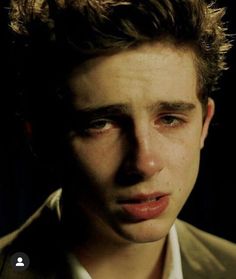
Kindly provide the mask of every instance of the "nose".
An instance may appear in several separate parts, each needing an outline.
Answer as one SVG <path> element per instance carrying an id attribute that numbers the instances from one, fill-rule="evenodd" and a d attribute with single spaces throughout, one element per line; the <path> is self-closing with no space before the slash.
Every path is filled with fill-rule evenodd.
<path id="1" fill-rule="evenodd" d="M 163 168 L 162 150 L 159 138 L 156 131 L 151 127 L 147 125 L 140 125 L 140 128 L 137 128 L 132 131 L 129 131 L 129 135 L 127 136 L 128 144 L 128 148 L 125 159 L 124 158 L 122 169 L 123 182 L 130 185 L 149 178 L 160 172 Z"/>
<path id="2" fill-rule="evenodd" d="M 160 163 L 155 153 L 156 153 L 153 149 L 155 148 L 153 145 L 151 149 L 151 145 L 148 143 L 148 139 L 145 139 L 145 143 L 140 144 L 137 148 L 135 159 L 134 161 L 135 169 L 145 177 L 150 177 L 154 175 L 155 173 L 160 171 L 161 170 Z"/>
<path id="3" fill-rule="evenodd" d="M 148 130 L 144 130 L 146 131 L 140 131 L 136 133 L 134 148 L 133 152 L 134 152 L 133 158 L 134 158 L 133 164 L 135 169 L 146 178 L 152 176 L 158 172 L 160 172 L 162 168 L 161 151 L 161 150 L 157 141 L 158 140 L 156 135 Z"/>

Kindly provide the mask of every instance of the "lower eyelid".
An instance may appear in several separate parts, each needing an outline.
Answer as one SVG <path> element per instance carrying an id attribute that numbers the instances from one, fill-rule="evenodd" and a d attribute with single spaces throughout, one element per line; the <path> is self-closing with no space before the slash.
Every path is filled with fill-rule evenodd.
<path id="1" fill-rule="evenodd" d="M 168 121 L 162 118 L 159 118 L 159 119 L 155 121 L 155 126 L 160 127 L 172 128 L 180 126 L 185 124 L 186 122 L 186 120 L 180 118 L 174 117 L 172 118 L 174 119 L 170 119 L 170 123 L 166 122 L 165 124 L 165 121 Z"/>
<path id="2" fill-rule="evenodd" d="M 101 131 L 105 131 L 111 129 L 109 128 L 113 128 L 110 126 L 106 127 L 107 125 L 108 124 L 104 125 L 104 127 L 97 128 L 99 127 L 95 128 L 88 128 L 88 130 Z"/>
<path id="3" fill-rule="evenodd" d="M 88 128 L 85 130 L 89 133 L 94 134 L 100 134 L 108 132 L 114 128 L 115 128 L 118 126 L 114 123 L 108 123 L 103 126 L 105 127 L 97 128 Z"/>

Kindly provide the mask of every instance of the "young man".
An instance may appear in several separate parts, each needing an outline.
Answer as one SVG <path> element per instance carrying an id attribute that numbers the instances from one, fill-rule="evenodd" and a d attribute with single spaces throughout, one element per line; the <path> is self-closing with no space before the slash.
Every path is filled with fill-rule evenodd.
<path id="1" fill-rule="evenodd" d="M 162 0 L 128 1 L 21 1 L 12 1 L 11 12 L 11 26 L 15 32 L 25 36 L 28 60 L 26 66 L 27 86 L 24 91 L 29 104 L 27 122 L 28 135 L 39 158 L 51 167 L 60 179 L 63 188 L 52 194 L 31 218 L 19 229 L 1 239 L 0 278 L 100 278 L 133 278 L 137 279 L 170 278 L 236 278 L 236 245 L 201 231 L 188 224 L 176 219 L 194 185 L 198 173 L 200 152 L 203 147 L 214 112 L 214 102 L 208 95 L 214 88 L 221 73 L 225 68 L 224 55 L 230 47 L 221 18 L 225 12 L 199 0 L 175 1 Z M 12 256 L 21 251 L 28 255 L 30 262 L 28 268 L 21 272 L 12 268 Z M 17 257 L 17 265 L 23 261 Z"/>

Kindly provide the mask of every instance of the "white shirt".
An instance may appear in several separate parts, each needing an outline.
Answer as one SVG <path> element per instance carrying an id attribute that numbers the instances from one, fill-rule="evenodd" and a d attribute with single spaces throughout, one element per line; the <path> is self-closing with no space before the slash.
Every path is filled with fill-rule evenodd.
<path id="1" fill-rule="evenodd" d="M 183 279 L 182 266 L 180 250 L 179 244 L 178 237 L 175 225 L 173 225 L 170 230 L 167 240 L 167 249 L 162 279 Z"/>
<path id="2" fill-rule="evenodd" d="M 171 228 L 167 238 L 167 249 L 162 279 L 183 279 L 182 268 L 180 250 L 177 232 L 174 224 Z M 92 279 L 92 278 L 86 270 L 80 263 L 77 259 L 73 254 L 69 254 L 69 263 L 71 267 L 73 276 L 73 279 Z"/>

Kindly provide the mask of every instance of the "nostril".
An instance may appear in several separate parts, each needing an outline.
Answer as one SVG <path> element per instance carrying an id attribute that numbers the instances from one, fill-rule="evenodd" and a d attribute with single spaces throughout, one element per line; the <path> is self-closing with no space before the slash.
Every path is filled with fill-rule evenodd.
<path id="1" fill-rule="evenodd" d="M 138 171 L 132 170 L 134 171 L 128 171 L 123 169 L 118 172 L 116 178 L 116 183 L 118 183 L 118 185 L 129 186 L 131 186 L 141 182 L 144 181 L 145 177 L 142 173 L 137 170 Z"/>

